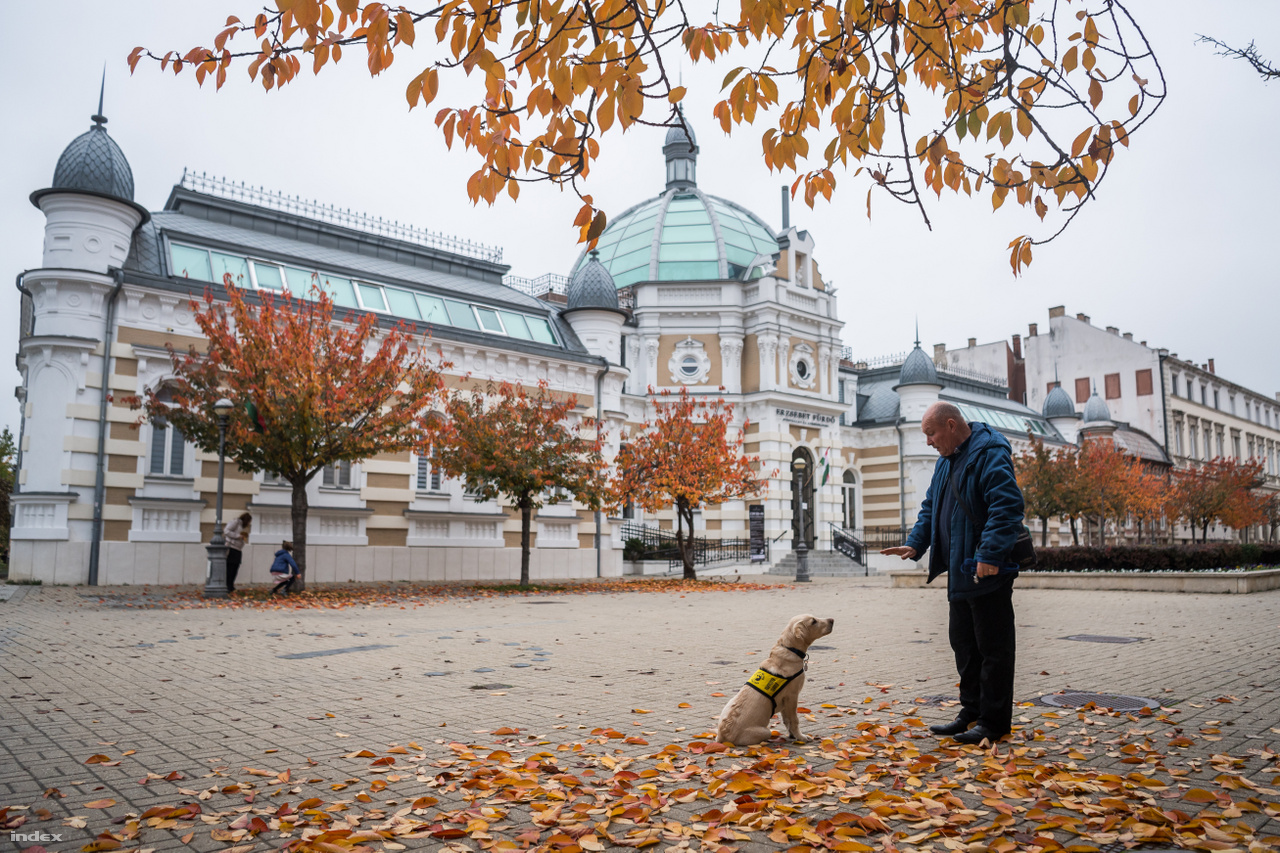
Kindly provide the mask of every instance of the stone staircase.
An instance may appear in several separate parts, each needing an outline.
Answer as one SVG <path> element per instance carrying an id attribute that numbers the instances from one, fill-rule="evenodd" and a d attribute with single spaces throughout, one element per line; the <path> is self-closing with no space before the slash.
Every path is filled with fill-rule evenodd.
<path id="1" fill-rule="evenodd" d="M 839 551 L 809 551 L 808 558 L 808 568 L 810 577 L 854 577 L 875 576 L 877 572 L 858 563 Z M 796 555 L 794 551 L 790 551 L 765 574 L 772 576 L 794 577 L 796 569 Z"/>

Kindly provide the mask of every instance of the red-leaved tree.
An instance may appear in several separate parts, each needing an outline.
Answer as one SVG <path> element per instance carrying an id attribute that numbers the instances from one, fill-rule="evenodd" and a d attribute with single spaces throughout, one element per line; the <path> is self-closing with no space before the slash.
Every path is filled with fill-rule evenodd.
<path id="1" fill-rule="evenodd" d="M 599 507 L 603 491 L 600 435 L 591 440 L 581 436 L 581 422 L 568 422 L 577 402 L 573 396 L 557 397 L 543 380 L 534 393 L 513 383 L 490 384 L 484 393 L 457 391 L 446 402 L 447 419 L 434 438 L 433 455 L 444 474 L 465 479 L 468 490 L 483 501 L 504 495 L 521 513 L 521 587 L 529 584 L 530 539 L 532 511 L 545 504 L 555 504 L 572 497 L 592 508 Z"/>
<path id="2" fill-rule="evenodd" d="M 373 314 L 365 313 L 352 323 L 335 322 L 332 299 L 317 286 L 307 299 L 258 291 L 256 300 L 247 297 L 226 275 L 226 303 L 206 291 L 204 303 L 191 302 L 197 324 L 208 341 L 207 352 L 178 353 L 170 346 L 174 380 L 130 401 L 144 412 L 142 420 L 164 419 L 205 452 L 218 452 L 219 432 L 213 405 L 224 396 L 237 405 L 229 419 L 226 442 L 227 454 L 243 471 L 275 474 L 292 486 L 292 538 L 299 567 L 306 569 L 307 483 L 328 465 L 417 447 L 425 428 L 424 413 L 443 388 L 439 368 L 401 325 L 383 332 Z M 160 398 L 167 389 L 169 402 Z"/>
<path id="3" fill-rule="evenodd" d="M 624 445 L 616 460 L 617 474 L 611 486 L 610 505 L 620 507 L 630 499 L 652 513 L 675 506 L 677 517 L 676 535 L 685 579 L 696 579 L 693 561 L 693 513 L 698 507 L 738 499 L 757 493 L 761 487 L 758 458 L 745 456 L 742 451 L 745 426 L 735 439 L 728 437 L 733 408 L 721 399 L 705 400 L 691 398 L 685 388 L 675 395 L 663 390 L 654 401 L 657 416 L 645 424 L 644 431 Z"/>

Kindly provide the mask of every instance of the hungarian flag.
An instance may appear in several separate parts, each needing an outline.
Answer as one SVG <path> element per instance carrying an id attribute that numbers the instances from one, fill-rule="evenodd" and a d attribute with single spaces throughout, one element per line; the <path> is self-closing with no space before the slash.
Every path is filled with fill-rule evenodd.
<path id="1" fill-rule="evenodd" d="M 829 456 L 830 452 L 830 448 L 825 448 L 821 459 L 822 469 L 822 474 L 821 485 L 825 486 L 828 481 L 830 473 Z"/>
<path id="2" fill-rule="evenodd" d="M 265 433 L 265 422 L 252 399 L 247 399 L 244 407 L 247 415 L 252 425 L 253 431 L 260 433 Z"/>

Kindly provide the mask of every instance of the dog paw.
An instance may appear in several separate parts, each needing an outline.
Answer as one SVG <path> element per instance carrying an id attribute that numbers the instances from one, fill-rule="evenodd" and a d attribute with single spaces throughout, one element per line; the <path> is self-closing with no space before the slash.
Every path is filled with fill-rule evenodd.
<path id="1" fill-rule="evenodd" d="M 801 734 L 791 734 L 790 737 L 792 741 L 799 743 L 805 743 L 809 742 L 810 738 Z"/>

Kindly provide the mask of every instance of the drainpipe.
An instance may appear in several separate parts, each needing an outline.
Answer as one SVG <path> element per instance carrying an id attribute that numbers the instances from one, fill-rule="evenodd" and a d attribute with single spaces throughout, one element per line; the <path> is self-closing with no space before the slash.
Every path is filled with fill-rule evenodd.
<path id="1" fill-rule="evenodd" d="M 107 411 L 112 361 L 111 350 L 113 343 L 116 302 L 124 283 L 123 270 L 114 267 L 110 271 L 116 283 L 108 299 L 103 340 L 103 358 L 102 391 L 100 402 L 94 497 L 94 511 L 87 583 L 91 586 L 98 586 L 103 520 L 103 508 L 105 488 L 105 445 L 107 429 Z"/>
<path id="2" fill-rule="evenodd" d="M 606 357 L 598 357 L 602 366 L 596 378 L 595 391 L 596 426 L 597 441 L 600 437 L 603 411 L 602 394 L 603 379 L 609 370 L 610 364 Z M 595 529 L 594 544 L 596 552 L 596 578 L 602 578 L 602 510 L 598 508 L 595 511 Z"/>
<path id="3" fill-rule="evenodd" d="M 904 456 L 904 439 L 901 426 L 906 420 L 900 415 L 895 424 L 895 429 L 898 436 L 899 495 L 900 511 L 900 525 L 904 539 L 906 535 L 905 510 L 905 479 Z"/>
<path id="4" fill-rule="evenodd" d="M 26 398 L 24 386 L 24 395 L 21 401 L 19 429 L 15 455 L 13 492 L 18 493 L 22 490 L 18 480 L 18 476 L 22 469 L 22 461 L 23 453 L 22 449 L 25 432 L 25 418 Z M 32 328 L 29 333 L 34 334 L 34 297 L 30 290 L 24 286 L 25 271 L 16 275 L 16 286 L 20 293 L 31 300 L 33 309 L 32 316 Z M 20 329 L 20 343 L 23 336 L 22 332 L 26 330 Z M 18 312 L 21 319 L 21 305 Z"/>

